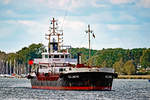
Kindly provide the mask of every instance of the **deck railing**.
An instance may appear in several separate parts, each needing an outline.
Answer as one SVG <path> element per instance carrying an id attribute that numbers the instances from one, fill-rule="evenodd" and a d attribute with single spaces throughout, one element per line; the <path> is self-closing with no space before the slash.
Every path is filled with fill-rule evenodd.
<path id="1" fill-rule="evenodd" d="M 64 63 L 77 64 L 77 59 L 63 58 L 46 58 L 44 59 L 34 59 L 34 63 L 36 64 L 45 63 Z"/>

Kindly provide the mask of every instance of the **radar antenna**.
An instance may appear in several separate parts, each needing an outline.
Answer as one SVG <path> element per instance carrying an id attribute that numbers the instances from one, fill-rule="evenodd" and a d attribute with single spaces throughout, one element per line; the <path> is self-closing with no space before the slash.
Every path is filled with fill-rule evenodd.
<path id="1" fill-rule="evenodd" d="M 54 17 L 51 21 L 51 27 L 49 27 L 49 34 L 45 34 L 46 38 L 49 42 L 48 43 L 48 50 L 49 54 L 50 52 L 59 51 L 60 51 L 60 44 L 64 41 L 62 39 L 64 38 L 60 38 L 63 36 L 63 30 L 58 30 L 58 24 L 56 19 L 55 21 Z M 57 42 L 53 41 L 51 40 L 56 40 Z M 53 42 L 53 46 L 51 46 L 51 45 Z M 52 38 L 54 39 L 51 39 Z M 54 43 L 55 42 L 55 45 Z"/>

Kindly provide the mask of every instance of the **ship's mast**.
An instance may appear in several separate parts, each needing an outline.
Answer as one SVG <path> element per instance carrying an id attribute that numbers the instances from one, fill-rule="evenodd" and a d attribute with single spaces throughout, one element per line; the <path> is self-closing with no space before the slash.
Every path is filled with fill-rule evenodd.
<path id="1" fill-rule="evenodd" d="M 54 19 L 54 17 L 51 21 L 51 26 L 53 26 L 49 28 L 49 34 L 46 34 L 47 38 L 45 38 L 49 41 L 48 46 L 48 51 L 49 53 L 52 52 L 50 48 L 51 48 L 50 44 L 51 44 L 51 38 L 53 38 L 53 40 L 55 40 L 55 37 L 53 36 L 57 36 L 57 42 L 58 46 L 56 47 L 58 47 L 58 51 L 60 51 L 60 43 L 62 43 L 61 40 L 62 38 L 59 37 L 63 36 L 63 31 L 62 30 L 58 30 L 58 27 L 57 20 Z M 56 42 L 54 41 L 52 41 L 52 42 Z"/>
<path id="2" fill-rule="evenodd" d="M 91 50 L 90 41 L 91 43 L 90 38 L 90 34 L 92 33 L 94 37 L 95 37 L 92 30 L 90 29 L 90 25 L 88 25 L 88 30 L 84 31 L 87 33 L 88 33 L 88 38 L 89 50 L 89 60 L 90 58 L 91 54 Z M 90 63 L 87 64 L 90 66 Z"/>

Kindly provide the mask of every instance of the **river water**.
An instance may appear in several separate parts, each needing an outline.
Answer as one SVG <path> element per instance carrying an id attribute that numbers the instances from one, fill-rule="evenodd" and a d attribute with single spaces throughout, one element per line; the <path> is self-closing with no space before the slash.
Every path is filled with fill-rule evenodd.
<path id="1" fill-rule="evenodd" d="M 4 78 L 0 78 L 0 100 L 150 100 L 150 83 L 148 80 L 134 79 L 115 79 L 113 82 L 113 84 L 112 91 L 72 91 L 46 90 L 35 89 L 31 89 L 30 81 L 26 79 L 17 79 L 13 78 L 13 79 Z"/>

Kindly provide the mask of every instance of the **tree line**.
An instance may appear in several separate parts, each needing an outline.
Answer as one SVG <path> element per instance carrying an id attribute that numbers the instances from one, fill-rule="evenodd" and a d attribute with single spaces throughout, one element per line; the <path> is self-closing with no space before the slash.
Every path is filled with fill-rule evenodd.
<path id="1" fill-rule="evenodd" d="M 150 48 L 141 48 L 129 49 L 115 48 L 113 49 L 111 48 L 99 50 L 91 50 L 91 58 L 88 57 L 89 50 L 86 48 L 72 48 L 69 50 L 72 55 L 73 58 L 77 58 L 77 53 L 81 53 L 82 59 L 82 63 L 87 64 L 90 62 L 90 65 L 95 66 L 101 67 L 105 67 L 114 68 L 117 73 L 120 74 L 129 74 L 129 75 L 133 74 L 137 74 L 137 73 L 140 69 L 142 70 L 150 67 Z M 39 43 L 40 44 L 32 44 L 27 47 L 25 47 L 15 53 L 10 53 L 6 54 L 5 52 L 0 51 L 0 61 L 12 61 L 16 60 L 19 64 L 23 64 L 26 66 L 28 65 L 28 61 L 31 59 L 37 58 L 41 58 L 41 53 L 46 50 L 43 44 Z M 139 66 L 139 70 L 138 68 Z M 13 62 L 12 63 L 13 65 Z"/>

